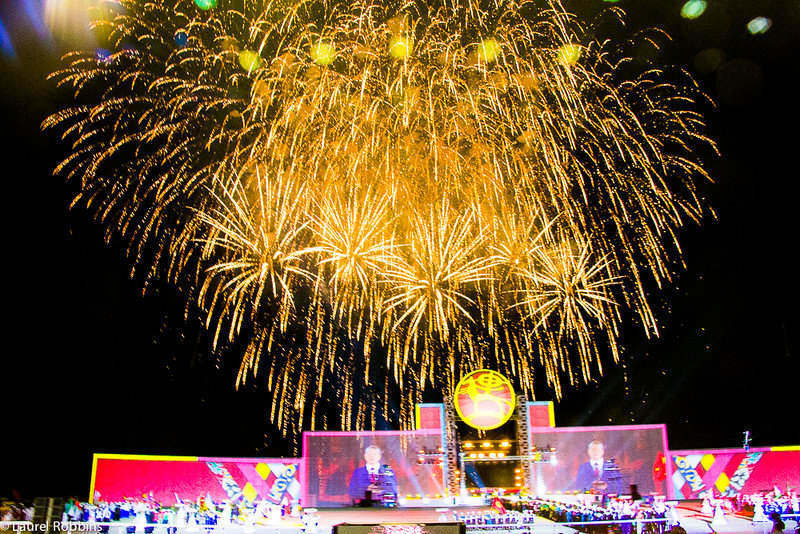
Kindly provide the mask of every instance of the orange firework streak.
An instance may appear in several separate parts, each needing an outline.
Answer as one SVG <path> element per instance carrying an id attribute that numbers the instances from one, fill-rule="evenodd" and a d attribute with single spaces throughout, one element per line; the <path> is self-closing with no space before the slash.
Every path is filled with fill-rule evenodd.
<path id="1" fill-rule="evenodd" d="M 474 428 L 482 430 L 488 430 L 496 428 L 505 423 L 511 416 L 515 407 L 515 398 L 513 388 L 508 379 L 496 371 L 481 369 L 470 373 L 461 379 L 456 387 L 454 397 L 454 406 L 460 418 L 466 423 Z"/>

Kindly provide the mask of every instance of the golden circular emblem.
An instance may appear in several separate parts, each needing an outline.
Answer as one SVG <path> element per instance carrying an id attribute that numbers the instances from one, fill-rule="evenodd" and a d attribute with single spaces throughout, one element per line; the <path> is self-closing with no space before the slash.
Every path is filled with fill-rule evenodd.
<path id="1" fill-rule="evenodd" d="M 511 416 L 515 408 L 516 401 L 512 385 L 506 377 L 493 370 L 482 369 L 471 372 L 460 380 L 455 389 L 454 400 L 454 406 L 461 420 L 472 427 L 481 430 L 491 430 L 504 424 Z"/>

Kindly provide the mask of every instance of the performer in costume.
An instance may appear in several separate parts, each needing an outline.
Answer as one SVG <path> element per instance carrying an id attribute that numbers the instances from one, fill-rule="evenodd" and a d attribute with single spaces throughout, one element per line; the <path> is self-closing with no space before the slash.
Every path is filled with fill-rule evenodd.
<path id="1" fill-rule="evenodd" d="M 393 471 L 390 466 L 381 464 L 382 451 L 379 447 L 372 445 L 365 449 L 364 453 L 365 465 L 357 468 L 352 473 L 349 484 L 349 493 L 354 505 L 366 505 L 383 500 L 387 497 L 395 500 L 397 493 L 397 481 Z"/>

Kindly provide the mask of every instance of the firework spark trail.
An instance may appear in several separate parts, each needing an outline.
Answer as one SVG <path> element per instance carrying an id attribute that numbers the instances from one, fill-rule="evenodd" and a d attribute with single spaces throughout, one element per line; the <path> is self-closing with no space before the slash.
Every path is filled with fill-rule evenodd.
<path id="1" fill-rule="evenodd" d="M 95 25 L 111 55 L 72 52 L 52 78 L 74 92 L 75 105 L 48 117 L 42 128 L 58 130 L 72 146 L 55 172 L 80 183 L 74 204 L 92 209 L 109 234 L 128 242 L 133 266 L 146 268 L 147 280 L 160 276 L 184 289 L 203 313 L 215 347 L 244 346 L 237 386 L 259 377 L 274 394 L 270 415 L 287 434 L 320 423 L 348 428 L 370 424 L 392 388 L 401 388 L 400 420 L 406 426 L 427 383 L 448 392 L 459 373 L 483 365 L 510 373 L 531 394 L 537 368 L 556 394 L 601 372 L 606 353 L 616 362 L 623 311 L 634 312 L 648 335 L 658 335 L 647 287 L 668 283 L 680 250 L 676 235 L 687 222 L 699 222 L 707 211 L 695 184 L 708 178 L 699 154 L 715 152 L 696 101 L 704 98 L 688 75 L 674 68 L 634 71 L 621 43 L 598 39 L 555 0 L 543 7 L 523 0 L 409 0 L 393 4 L 375 0 L 282 2 L 221 0 L 216 8 L 202 10 L 187 0 L 104 2 Z M 332 403 L 340 408 L 335 423 L 323 415 Z M 655 45 L 662 35 L 655 31 L 638 36 Z M 619 8 L 605 14 L 622 17 Z"/>

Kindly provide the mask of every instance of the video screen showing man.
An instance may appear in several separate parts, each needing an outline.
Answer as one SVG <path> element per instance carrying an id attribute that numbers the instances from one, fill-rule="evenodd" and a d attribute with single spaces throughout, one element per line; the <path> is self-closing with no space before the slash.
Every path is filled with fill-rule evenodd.
<path id="1" fill-rule="evenodd" d="M 637 425 L 594 427 L 566 427 L 554 429 L 537 429 L 529 435 L 534 446 L 557 450 L 557 462 L 536 466 L 536 490 L 541 494 L 548 492 L 587 491 L 602 494 L 614 493 L 618 494 L 627 493 L 630 484 L 637 484 L 639 492 L 645 497 L 652 494 L 663 495 L 667 484 L 657 485 L 656 477 L 671 482 L 665 461 L 658 464 L 664 468 L 654 475 L 653 464 L 664 456 L 667 449 L 665 426 L 658 424 Z"/>
<path id="2" fill-rule="evenodd" d="M 587 450 L 588 460 L 579 466 L 572 489 L 580 491 L 588 491 L 592 490 L 599 493 L 621 493 L 622 487 L 621 473 L 614 458 L 605 459 L 605 447 L 602 441 L 595 439 L 588 444 Z"/>
<path id="3" fill-rule="evenodd" d="M 352 473 L 349 484 L 349 493 L 354 505 L 369 506 L 375 503 L 392 504 L 396 502 L 397 494 L 397 481 L 394 471 L 389 465 L 381 464 L 382 452 L 378 446 L 370 445 L 365 449 L 364 454 L 365 465 L 356 468 Z"/>
<path id="4" fill-rule="evenodd" d="M 305 432 L 303 440 L 303 456 L 306 460 L 305 467 L 301 475 L 304 491 L 303 504 L 308 507 L 325 507 L 352 506 L 354 501 L 363 500 L 370 483 L 366 463 L 376 467 L 380 484 L 388 488 L 386 500 L 379 504 L 394 506 L 388 498 L 396 492 L 396 506 L 413 505 L 403 497 L 414 495 L 433 498 L 446 492 L 442 462 L 430 460 L 420 461 L 420 450 L 434 451 L 442 446 L 442 435 L 440 430 L 413 431 Z M 366 451 L 367 446 L 375 446 L 377 450 Z M 370 454 L 369 459 L 365 458 L 365 453 Z"/>

